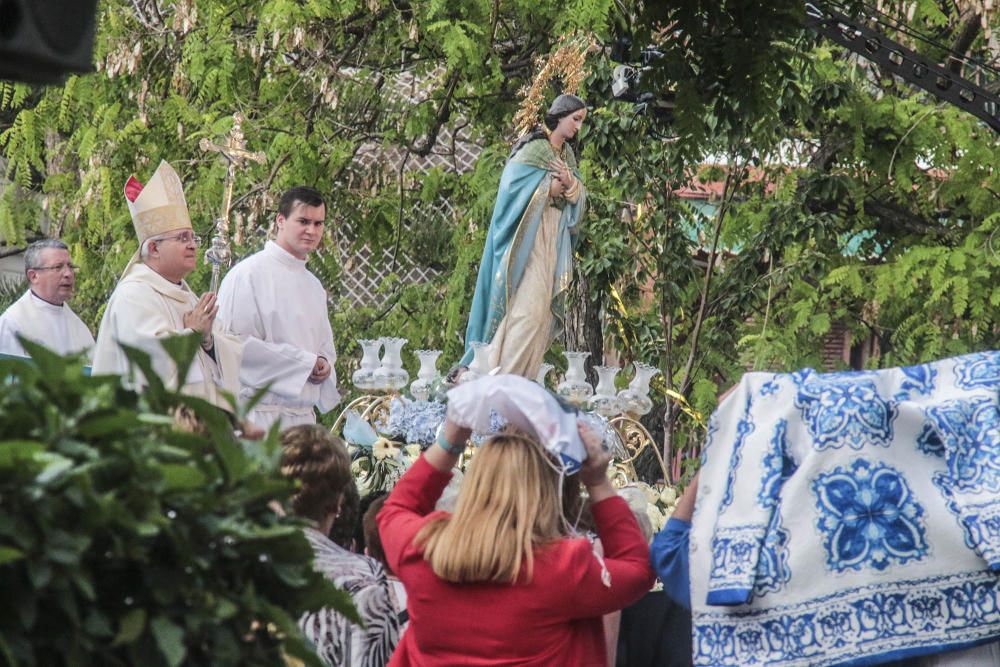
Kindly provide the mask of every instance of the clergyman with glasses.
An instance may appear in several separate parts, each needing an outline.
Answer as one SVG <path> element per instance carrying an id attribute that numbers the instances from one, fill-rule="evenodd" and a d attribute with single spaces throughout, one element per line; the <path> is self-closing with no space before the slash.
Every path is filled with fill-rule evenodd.
<path id="1" fill-rule="evenodd" d="M 0 316 L 0 353 L 28 357 L 18 337 L 27 338 L 63 355 L 86 351 L 90 355 L 95 341 L 86 324 L 74 313 L 66 302 L 73 296 L 77 266 L 72 263 L 67 245 L 58 239 L 47 239 L 30 244 L 24 254 L 25 272 L 29 289 Z"/>
<path id="2" fill-rule="evenodd" d="M 141 349 L 150 355 L 154 369 L 167 386 L 204 399 L 229 412 L 235 409 L 220 391 L 225 391 L 234 396 L 238 393 L 242 345 L 235 337 L 223 333 L 216 319 L 216 295 L 210 292 L 198 297 L 184 280 L 196 268 L 200 239 L 193 231 L 180 179 L 172 167 L 164 160 L 144 187 L 133 175 L 125 185 L 125 195 L 140 247 L 127 266 L 107 305 L 99 329 L 94 355 L 93 374 L 120 374 L 129 386 L 140 387 L 146 383 L 139 369 L 131 369 L 121 344 Z M 186 377 L 179 382 L 177 367 L 159 343 L 167 337 L 194 333 L 201 334 L 201 345 Z"/>

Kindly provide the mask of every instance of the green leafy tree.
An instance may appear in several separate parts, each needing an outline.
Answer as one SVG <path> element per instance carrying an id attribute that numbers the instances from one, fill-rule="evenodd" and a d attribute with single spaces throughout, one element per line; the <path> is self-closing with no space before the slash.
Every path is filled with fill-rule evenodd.
<path id="1" fill-rule="evenodd" d="M 292 656 L 313 665 L 322 665 L 294 623 L 303 612 L 329 606 L 359 621 L 349 596 L 312 569 L 312 550 L 296 522 L 280 518 L 267 504 L 289 497 L 294 486 L 277 472 L 280 448 L 275 437 L 256 444 L 235 440 L 227 416 L 208 403 L 167 390 L 155 378 L 141 395 L 123 388 L 117 376 L 86 376 L 81 359 L 59 357 L 27 341 L 33 361 L 0 361 L 0 370 L 7 379 L 0 391 L 0 656 L 11 665 L 277 665 Z M 199 341 L 193 338 L 171 340 L 169 351 L 183 368 L 189 365 Z M 128 354 L 150 379 L 156 377 L 145 354 L 131 349 Z M 180 414 L 197 429 L 180 429 L 174 424 Z"/>

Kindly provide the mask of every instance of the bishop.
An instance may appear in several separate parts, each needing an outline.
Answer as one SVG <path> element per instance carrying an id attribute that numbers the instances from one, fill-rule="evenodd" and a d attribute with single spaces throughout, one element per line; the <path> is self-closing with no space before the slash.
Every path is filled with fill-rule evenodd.
<path id="1" fill-rule="evenodd" d="M 125 185 L 125 195 L 140 247 L 127 266 L 110 299 L 101 322 L 94 354 L 94 374 L 121 374 L 132 387 L 147 383 L 140 370 L 131 368 L 121 345 L 139 348 L 150 355 L 154 369 L 167 386 L 204 399 L 228 411 L 235 409 L 222 392 L 238 393 L 242 345 L 237 339 L 224 333 L 215 318 L 218 311 L 215 294 L 208 292 L 198 298 L 184 279 L 196 266 L 200 238 L 193 231 L 180 178 L 168 162 L 162 161 L 145 187 L 133 175 Z M 196 333 L 202 335 L 202 344 L 185 378 L 179 378 L 177 368 L 160 343 L 168 337 Z"/>

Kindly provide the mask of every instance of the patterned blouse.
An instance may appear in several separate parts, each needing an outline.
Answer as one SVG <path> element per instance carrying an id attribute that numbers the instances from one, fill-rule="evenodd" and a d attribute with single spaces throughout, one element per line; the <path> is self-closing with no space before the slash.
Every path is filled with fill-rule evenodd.
<path id="1" fill-rule="evenodd" d="M 399 639 L 399 624 L 390 593 L 390 585 L 381 565 L 371 558 L 351 552 L 339 546 L 315 529 L 307 528 L 304 533 L 312 546 L 315 556 L 314 567 L 349 594 L 365 624 L 365 628 L 355 625 L 337 612 L 329 609 L 306 613 L 300 620 L 299 624 L 306 638 L 313 643 L 317 653 L 327 664 L 338 667 L 385 667 Z"/>

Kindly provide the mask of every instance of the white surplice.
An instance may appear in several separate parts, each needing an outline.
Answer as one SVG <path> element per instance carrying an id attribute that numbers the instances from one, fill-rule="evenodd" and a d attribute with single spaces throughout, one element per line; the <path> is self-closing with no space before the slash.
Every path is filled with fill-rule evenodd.
<path id="1" fill-rule="evenodd" d="M 269 384 L 269 389 L 247 418 L 265 428 L 279 419 L 284 428 L 298 424 L 315 423 L 314 407 L 324 414 L 340 402 L 335 371 L 320 385 L 308 381 L 318 357 L 323 356 L 333 367 L 336 354 L 328 313 L 326 292 L 319 280 L 306 268 L 306 261 L 297 258 L 272 241 L 268 241 L 264 249 L 240 262 L 227 273 L 219 289 L 219 319 L 228 333 L 238 335 L 245 344 L 240 374 L 240 398 L 245 401 Z"/>
<path id="2" fill-rule="evenodd" d="M 41 344 L 53 351 L 63 355 L 75 353 L 86 350 L 89 356 L 95 343 L 93 335 L 84 323 L 66 304 L 55 305 L 36 296 L 32 291 L 28 290 L 0 316 L 0 353 L 21 356 L 28 356 L 17 337 L 18 334 L 26 338 Z"/>
<path id="3" fill-rule="evenodd" d="M 128 359 L 119 344 L 141 349 L 151 356 L 153 367 L 157 374 L 168 387 L 176 389 L 178 381 L 177 367 L 160 344 L 163 339 L 175 335 L 192 334 L 193 330 L 184 326 L 182 316 L 196 306 L 198 298 L 184 281 L 176 284 L 164 278 L 143 263 L 133 265 L 117 285 L 106 308 L 100 327 L 94 352 L 93 374 L 123 374 L 129 386 L 140 387 L 146 382 L 139 370 L 130 371 Z M 203 398 L 224 409 L 232 411 L 232 405 L 219 391 L 224 390 L 235 396 L 239 389 L 238 378 L 242 344 L 237 338 L 224 334 L 217 318 L 213 327 L 214 357 L 199 348 L 181 389 L 183 393 Z"/>

